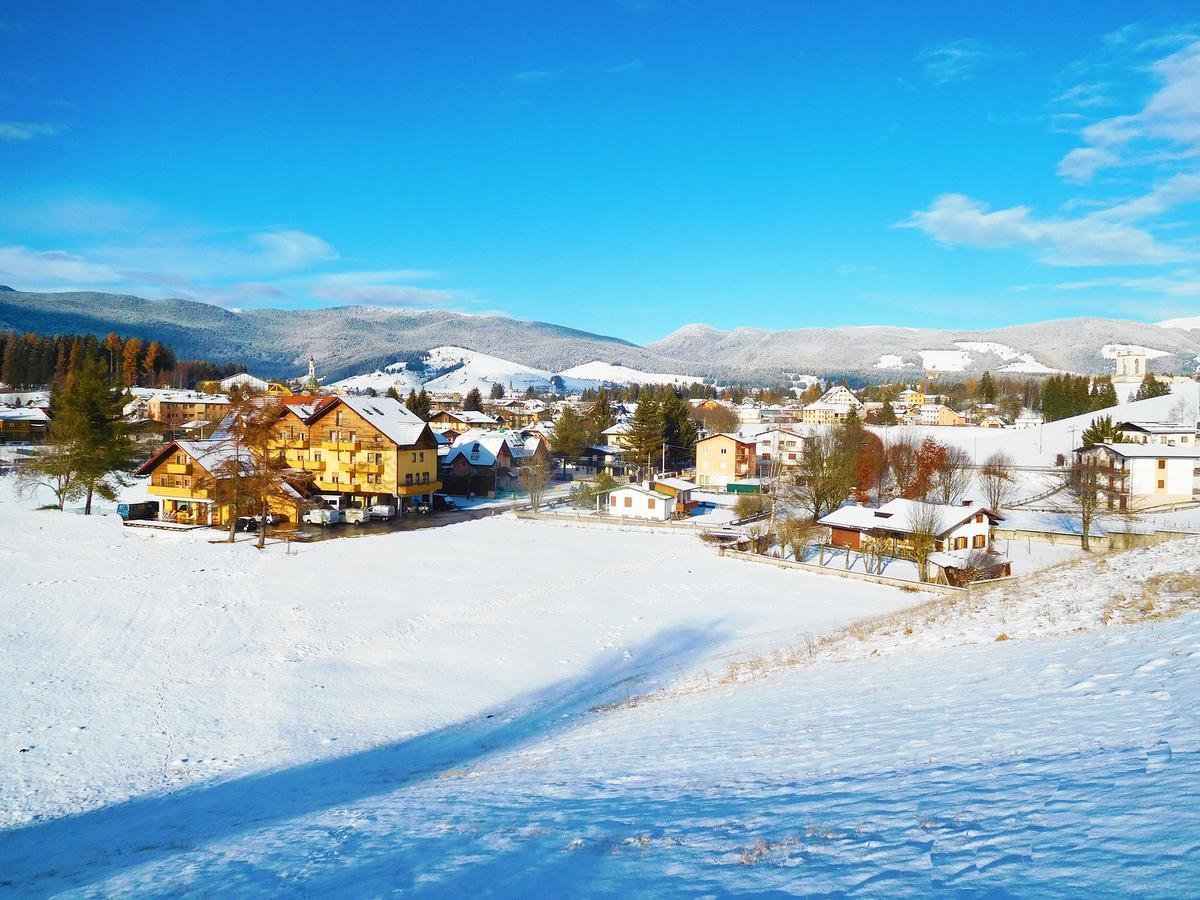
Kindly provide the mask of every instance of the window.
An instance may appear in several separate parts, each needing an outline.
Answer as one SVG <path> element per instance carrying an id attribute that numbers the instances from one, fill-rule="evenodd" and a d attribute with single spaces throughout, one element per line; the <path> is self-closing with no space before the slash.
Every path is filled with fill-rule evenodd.
<path id="1" fill-rule="evenodd" d="M 312 457 L 313 461 L 318 463 L 322 461 L 322 455 L 321 451 L 313 451 Z"/>
<path id="2" fill-rule="evenodd" d="M 422 474 L 422 483 L 428 484 L 430 479 L 430 475 L 427 471 Z"/>
<path id="3" fill-rule="evenodd" d="M 616 496 L 610 494 L 610 506 L 615 507 L 617 504 L 617 500 Z"/>
<path id="4" fill-rule="evenodd" d="M 378 434 L 376 434 L 374 439 L 376 444 L 376 445 L 380 445 L 382 442 L 382 435 Z"/>
<path id="5" fill-rule="evenodd" d="M 339 411 L 335 413 L 335 425 L 340 426 L 343 424 L 343 412 Z"/>
<path id="6" fill-rule="evenodd" d="M 413 451 L 412 456 L 412 462 L 417 462 L 417 453 Z"/>
<path id="7" fill-rule="evenodd" d="M 350 431 L 350 441 L 352 442 L 356 442 L 357 440 L 357 433 L 352 431 L 351 433 Z"/>
<path id="8" fill-rule="evenodd" d="M 418 455 L 419 461 L 424 462 L 424 452 L 420 451 Z"/>
<path id="9" fill-rule="evenodd" d="M 1161 479 L 1157 480 L 1157 489 L 1161 490 L 1165 489 L 1165 481 Z"/>
<path id="10" fill-rule="evenodd" d="M 723 447 L 721 449 L 720 447 L 720 452 L 722 455 L 727 454 L 727 448 Z"/>
<path id="11" fill-rule="evenodd" d="M 984 516 L 981 512 L 974 517 L 974 523 L 982 523 L 984 520 Z"/>
<path id="12" fill-rule="evenodd" d="M 1158 459 L 1157 462 L 1157 468 L 1160 470 L 1166 470 L 1166 459 Z"/>
<path id="13" fill-rule="evenodd" d="M 624 496 L 624 507 L 628 508 L 632 507 L 632 496 Z"/>
<path id="14" fill-rule="evenodd" d="M 656 509 L 656 500 L 653 498 L 648 498 L 647 505 L 648 509 Z"/>
<path id="15" fill-rule="evenodd" d="M 967 537 L 959 537 L 954 539 L 954 550 L 967 549 Z"/>
<path id="16" fill-rule="evenodd" d="M 972 539 L 972 547 L 976 549 L 984 548 L 986 543 L 985 535 L 975 535 Z"/>

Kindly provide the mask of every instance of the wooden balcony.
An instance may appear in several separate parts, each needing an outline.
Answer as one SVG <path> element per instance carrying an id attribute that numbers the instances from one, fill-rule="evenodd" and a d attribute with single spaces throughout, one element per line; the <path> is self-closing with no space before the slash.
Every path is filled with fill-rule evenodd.
<path id="1" fill-rule="evenodd" d="M 187 500 L 208 498 L 208 491 L 201 489 L 163 486 L 152 484 L 147 487 L 147 492 L 154 496 Z"/>
<path id="2" fill-rule="evenodd" d="M 442 486 L 441 482 L 437 480 L 431 480 L 430 482 L 421 484 L 405 485 L 396 486 L 395 493 L 400 496 L 418 496 L 435 492 L 441 490 Z"/>
<path id="3" fill-rule="evenodd" d="M 191 463 L 168 463 L 166 467 L 166 473 L 170 475 L 190 475 L 192 471 L 192 467 Z"/>
<path id="4" fill-rule="evenodd" d="M 307 471 L 322 471 L 325 467 L 325 462 L 321 460 L 315 460 L 308 459 L 304 460 L 299 460 L 294 467 Z"/>
<path id="5" fill-rule="evenodd" d="M 384 471 L 384 463 L 362 462 L 351 464 L 347 469 L 353 474 L 374 474 L 381 475 Z"/>
<path id="6" fill-rule="evenodd" d="M 353 452 L 358 451 L 361 447 L 361 441 L 326 441 L 321 443 L 321 448 L 333 452 Z"/>

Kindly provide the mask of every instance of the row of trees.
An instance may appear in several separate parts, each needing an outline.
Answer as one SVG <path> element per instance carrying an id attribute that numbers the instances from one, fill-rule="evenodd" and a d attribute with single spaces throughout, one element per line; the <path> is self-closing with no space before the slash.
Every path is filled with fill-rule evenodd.
<path id="1" fill-rule="evenodd" d="M 655 386 L 640 393 L 636 410 L 629 423 L 629 431 L 624 437 L 629 459 L 636 465 L 656 469 L 665 464 L 668 468 L 691 460 L 694 444 L 698 434 L 690 405 L 670 386 Z M 551 438 L 552 448 L 557 455 L 569 459 L 577 459 L 586 447 L 604 442 L 603 432 L 615 424 L 613 405 L 607 390 L 602 388 L 582 415 L 568 406 L 555 424 Z"/>
<path id="2" fill-rule="evenodd" d="M 91 362 L 97 362 L 111 384 L 123 386 L 155 386 L 166 382 L 179 387 L 192 387 L 199 381 L 220 379 L 245 370 L 244 366 L 237 364 L 216 364 L 203 360 L 178 360 L 172 346 L 134 337 L 124 338 L 112 332 L 102 340 L 91 334 L 60 334 L 41 336 L 32 333 L 0 332 L 0 381 L 17 390 L 60 387 L 79 374 Z"/>
<path id="3" fill-rule="evenodd" d="M 1081 375 L 1057 374 L 1046 379 L 1041 392 L 1040 405 L 1045 421 L 1053 421 L 1116 406 L 1117 396 L 1110 378 Z"/>
<path id="4" fill-rule="evenodd" d="M 98 363 L 110 382 L 129 386 L 157 383 L 162 373 L 173 371 L 177 365 L 174 350 L 155 341 L 146 343 L 135 337 L 124 339 L 112 332 L 102 341 L 89 334 L 60 334 L 43 337 L 30 333 L 0 332 L 0 380 L 14 388 L 21 389 L 62 384 L 78 375 L 91 363 Z"/>

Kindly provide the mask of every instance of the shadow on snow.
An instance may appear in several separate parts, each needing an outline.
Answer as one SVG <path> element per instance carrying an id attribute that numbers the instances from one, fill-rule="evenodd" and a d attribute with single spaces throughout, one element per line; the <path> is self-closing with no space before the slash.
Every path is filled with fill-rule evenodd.
<path id="1" fill-rule="evenodd" d="M 0 832 L 0 890 L 18 890 L 22 896 L 42 896 L 103 881 L 131 868 L 180 854 L 179 866 L 186 866 L 188 852 L 292 819 L 387 794 L 455 768 L 472 764 L 573 727 L 594 706 L 642 691 L 642 683 L 695 660 L 727 636 L 719 622 L 702 627 L 681 627 L 664 631 L 632 649 L 633 660 L 607 657 L 582 674 L 516 698 L 502 707 L 413 738 L 340 757 L 134 799 L 97 809 Z"/>

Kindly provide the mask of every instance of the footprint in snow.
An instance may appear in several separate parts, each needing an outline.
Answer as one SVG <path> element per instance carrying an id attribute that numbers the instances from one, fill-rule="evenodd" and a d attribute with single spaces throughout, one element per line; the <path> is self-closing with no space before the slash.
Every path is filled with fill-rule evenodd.
<path id="1" fill-rule="evenodd" d="M 1168 660 L 1163 658 L 1155 658 L 1138 667 L 1134 670 L 1134 674 L 1148 674 L 1168 665 Z"/>

